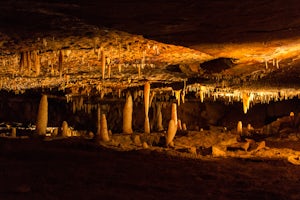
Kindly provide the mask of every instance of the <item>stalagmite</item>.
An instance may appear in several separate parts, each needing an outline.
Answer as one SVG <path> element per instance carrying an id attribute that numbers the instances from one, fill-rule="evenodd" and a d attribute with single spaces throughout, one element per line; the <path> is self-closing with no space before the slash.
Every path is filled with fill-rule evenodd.
<path id="1" fill-rule="evenodd" d="M 132 120 L 133 104 L 132 97 L 130 93 L 128 93 L 126 98 L 126 102 L 124 106 L 123 113 L 123 133 L 127 134 L 131 134 L 133 133 L 132 126 Z"/>
<path id="2" fill-rule="evenodd" d="M 96 134 L 99 139 L 102 137 L 100 137 L 101 133 L 101 110 L 100 105 L 98 105 L 97 110 L 97 133 Z"/>
<path id="3" fill-rule="evenodd" d="M 11 136 L 14 138 L 16 138 L 16 129 L 17 128 L 13 127 L 11 132 Z"/>
<path id="4" fill-rule="evenodd" d="M 150 93 L 150 83 L 148 82 L 146 82 L 144 86 L 144 101 L 145 111 L 145 115 L 144 132 L 146 133 L 150 133 L 150 126 L 148 114 L 149 110 Z"/>
<path id="5" fill-rule="evenodd" d="M 177 122 L 178 126 L 177 126 L 179 130 L 182 130 L 182 126 L 181 121 L 179 118 Z"/>
<path id="6" fill-rule="evenodd" d="M 41 98 L 40 102 L 39 107 L 37 118 L 36 127 L 36 133 L 39 135 L 44 135 L 46 134 L 46 130 L 48 121 L 48 106 L 47 95 L 43 95 Z"/>
<path id="7" fill-rule="evenodd" d="M 182 123 L 182 129 L 183 131 L 187 131 L 186 123 Z"/>
<path id="8" fill-rule="evenodd" d="M 237 132 L 238 134 L 242 134 L 242 121 L 239 121 L 237 125 Z"/>
<path id="9" fill-rule="evenodd" d="M 171 119 L 174 120 L 176 126 L 177 126 L 177 122 L 178 124 L 177 119 L 177 107 L 176 103 L 172 103 L 171 114 Z"/>
<path id="10" fill-rule="evenodd" d="M 103 81 L 105 78 L 105 66 L 106 68 L 105 64 L 106 64 L 105 54 L 103 50 L 101 50 L 101 62 L 102 76 Z"/>
<path id="11" fill-rule="evenodd" d="M 157 119 L 157 131 L 161 131 L 164 130 L 162 122 L 162 114 L 161 110 L 162 104 L 160 101 L 158 104 L 157 102 L 157 108 L 155 109 L 157 109 L 156 113 L 157 111 L 157 117 L 156 115 Z"/>
<path id="12" fill-rule="evenodd" d="M 250 125 L 252 124 L 248 124 L 247 126 L 247 130 L 250 131 L 252 131 L 254 128 Z"/>
<path id="13" fill-rule="evenodd" d="M 62 78 L 63 72 L 63 57 L 61 49 L 59 52 L 58 66 L 59 68 L 59 77 Z"/>
<path id="14" fill-rule="evenodd" d="M 68 137 L 69 136 L 68 123 L 65 121 L 63 121 L 61 129 L 62 133 L 63 138 L 64 137 Z"/>
<path id="15" fill-rule="evenodd" d="M 177 126 L 174 120 L 172 118 L 169 122 L 167 134 L 166 141 L 166 146 L 169 146 L 172 142 L 176 134 L 177 128 Z"/>
<path id="16" fill-rule="evenodd" d="M 56 137 L 58 134 L 58 128 L 54 128 L 54 129 L 52 133 L 52 137 Z"/>
<path id="17" fill-rule="evenodd" d="M 106 115 L 104 114 L 102 114 L 101 117 L 101 129 L 100 134 L 101 140 L 105 142 L 109 141 L 109 135 L 107 125 Z"/>

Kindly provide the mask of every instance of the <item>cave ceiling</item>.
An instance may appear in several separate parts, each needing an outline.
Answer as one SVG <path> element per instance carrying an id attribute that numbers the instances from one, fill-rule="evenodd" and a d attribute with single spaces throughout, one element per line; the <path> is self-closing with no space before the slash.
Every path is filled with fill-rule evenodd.
<path id="1" fill-rule="evenodd" d="M 291 98 L 299 95 L 300 57 L 300 4 L 296 1 L 269 0 L 261 1 L 220 1 L 198 0 L 174 1 L 128 1 L 118 1 L 114 0 L 105 2 L 74 0 L 67 1 L 9 0 L 0 3 L 0 89 L 17 93 L 23 93 L 29 90 L 41 90 L 48 93 L 60 91 L 65 95 L 102 94 L 117 92 L 131 88 L 142 87 L 148 80 L 156 91 L 180 90 L 185 91 L 195 91 L 199 96 L 220 97 L 239 100 L 243 95 L 263 101 Z"/>

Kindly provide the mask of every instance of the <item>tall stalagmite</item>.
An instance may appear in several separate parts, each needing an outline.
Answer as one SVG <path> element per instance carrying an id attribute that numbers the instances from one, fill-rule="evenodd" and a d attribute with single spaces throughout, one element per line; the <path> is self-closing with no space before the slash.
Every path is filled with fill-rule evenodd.
<path id="1" fill-rule="evenodd" d="M 69 131 L 68 123 L 65 121 L 63 121 L 61 129 L 62 133 L 63 138 L 64 137 L 66 137 L 70 136 Z"/>
<path id="2" fill-rule="evenodd" d="M 171 114 L 171 119 L 173 119 L 175 123 L 176 127 L 177 126 L 177 122 L 178 124 L 177 119 L 177 107 L 176 103 L 172 103 Z"/>
<path id="3" fill-rule="evenodd" d="M 102 114 L 101 117 L 101 130 L 100 132 L 101 140 L 106 142 L 109 141 L 109 137 L 107 125 L 106 115 L 104 114 Z"/>
<path id="4" fill-rule="evenodd" d="M 96 135 L 97 139 L 99 138 L 100 139 L 101 138 L 100 134 L 101 136 L 101 110 L 100 105 L 98 105 L 97 110 L 97 131 Z"/>
<path id="5" fill-rule="evenodd" d="M 170 146 L 170 145 L 172 142 L 176 134 L 177 130 L 177 125 L 176 125 L 174 120 L 172 118 L 169 122 L 167 135 L 166 140 L 166 146 Z"/>
<path id="6" fill-rule="evenodd" d="M 37 118 L 36 127 L 36 133 L 39 135 L 44 135 L 46 134 L 46 130 L 48 121 L 48 106 L 47 95 L 43 95 L 41 98 L 40 102 L 39 107 Z"/>
<path id="7" fill-rule="evenodd" d="M 123 113 L 123 133 L 127 134 L 131 134 L 133 133 L 132 126 L 132 120 L 133 104 L 132 97 L 130 93 L 128 93 L 126 98 L 126 102 L 124 106 Z"/>
<path id="8" fill-rule="evenodd" d="M 144 99 L 145 111 L 145 115 L 144 132 L 146 133 L 150 133 L 150 126 L 148 114 L 149 110 L 150 93 L 150 83 L 148 82 L 146 82 L 144 86 Z"/>
<path id="9" fill-rule="evenodd" d="M 163 103 L 159 102 L 157 104 L 157 109 L 156 113 L 157 111 L 157 117 L 156 115 L 157 119 L 157 131 L 162 131 L 164 130 L 162 122 L 162 114 L 161 110 L 162 104 Z"/>
<path id="10" fill-rule="evenodd" d="M 237 128 L 237 132 L 238 134 L 242 134 L 242 121 L 238 121 Z"/>

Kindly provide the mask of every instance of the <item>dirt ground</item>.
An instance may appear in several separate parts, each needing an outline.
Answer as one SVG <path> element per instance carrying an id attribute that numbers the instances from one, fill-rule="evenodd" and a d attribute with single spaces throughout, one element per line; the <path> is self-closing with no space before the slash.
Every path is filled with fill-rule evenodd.
<path id="1" fill-rule="evenodd" d="M 9 139 L 1 138 L 0 143 L 0 199 L 97 199 L 101 198 L 112 199 L 300 199 L 300 194 L 299 190 L 300 178 L 299 166 L 292 165 L 285 160 L 217 158 L 201 159 L 183 158 L 160 152 L 147 149 L 121 152 L 103 148 L 95 145 L 93 141 L 77 138 L 61 140 L 45 141 L 34 139 Z"/>

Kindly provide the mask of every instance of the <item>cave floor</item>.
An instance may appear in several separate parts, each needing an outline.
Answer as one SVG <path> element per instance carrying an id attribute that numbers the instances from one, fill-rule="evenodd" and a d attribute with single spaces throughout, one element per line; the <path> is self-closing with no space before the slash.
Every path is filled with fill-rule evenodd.
<path id="1" fill-rule="evenodd" d="M 271 159 L 223 158 L 207 157 L 203 159 L 196 159 L 191 157 L 181 156 L 161 151 L 154 151 L 150 148 L 130 151 L 118 151 L 97 145 L 91 140 L 84 140 L 80 138 L 72 138 L 48 141 L 37 139 L 16 139 L 0 138 L 0 171 L 1 175 L 0 184 L 0 199 L 94 199 L 98 198 L 119 199 L 152 199 L 156 198 L 163 199 L 300 199 L 300 194 L 299 190 L 300 176 L 299 166 L 293 165 L 285 159 Z M 266 142 L 266 145 L 278 148 L 290 148 L 298 151 L 297 142 L 289 140 L 279 140 L 273 139 Z"/>

